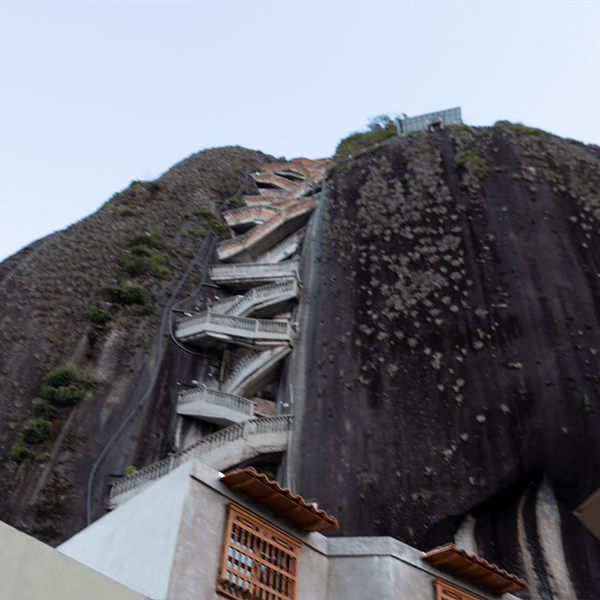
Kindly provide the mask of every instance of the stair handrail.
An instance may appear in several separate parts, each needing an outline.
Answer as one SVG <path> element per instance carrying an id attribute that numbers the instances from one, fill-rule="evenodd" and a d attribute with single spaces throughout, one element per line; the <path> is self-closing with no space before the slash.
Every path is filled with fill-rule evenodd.
<path id="1" fill-rule="evenodd" d="M 110 500 L 134 488 L 162 477 L 191 458 L 200 458 L 204 453 L 224 444 L 254 435 L 269 433 L 278 433 L 291 430 L 293 418 L 292 414 L 283 416 L 258 418 L 229 426 L 203 438 L 194 444 L 173 454 L 162 460 L 152 464 L 122 478 L 111 485 Z"/>

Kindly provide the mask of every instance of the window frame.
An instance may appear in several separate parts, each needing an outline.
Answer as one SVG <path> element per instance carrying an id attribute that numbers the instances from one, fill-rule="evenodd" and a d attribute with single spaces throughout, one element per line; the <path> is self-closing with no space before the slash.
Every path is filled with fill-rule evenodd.
<path id="1" fill-rule="evenodd" d="M 228 598 L 250 600 L 254 599 L 269 600 L 296 600 L 297 596 L 300 549 L 302 542 L 239 505 L 231 501 L 227 506 L 227 516 L 224 530 L 217 584 L 217 593 Z M 231 585 L 230 580 L 236 581 Z"/>
<path id="2" fill-rule="evenodd" d="M 480 596 L 466 590 L 458 586 L 440 578 L 435 578 L 432 583 L 434 588 L 435 596 L 435 600 L 486 600 Z"/>

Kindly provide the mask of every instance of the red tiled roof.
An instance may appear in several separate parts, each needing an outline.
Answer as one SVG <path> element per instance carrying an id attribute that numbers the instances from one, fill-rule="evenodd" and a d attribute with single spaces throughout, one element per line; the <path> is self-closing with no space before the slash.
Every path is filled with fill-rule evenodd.
<path id="1" fill-rule="evenodd" d="M 338 528 L 338 523 L 336 519 L 325 512 L 308 503 L 300 495 L 294 495 L 288 488 L 281 488 L 277 482 L 269 479 L 266 475 L 259 473 L 251 466 L 230 471 L 222 476 L 221 480 L 232 490 L 236 490 L 251 498 L 254 502 L 267 508 L 276 515 L 285 519 L 301 531 L 321 531 Z"/>
<path id="2" fill-rule="evenodd" d="M 461 549 L 451 543 L 432 549 L 422 557 L 434 566 L 444 568 L 453 574 L 461 576 L 474 583 L 484 586 L 492 592 L 498 594 L 520 591 L 528 588 L 527 582 L 499 567 Z"/>

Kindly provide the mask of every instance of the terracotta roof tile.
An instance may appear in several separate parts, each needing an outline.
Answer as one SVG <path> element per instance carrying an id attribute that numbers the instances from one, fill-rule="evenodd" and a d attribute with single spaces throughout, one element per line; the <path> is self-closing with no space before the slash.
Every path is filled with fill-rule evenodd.
<path id="1" fill-rule="evenodd" d="M 269 479 L 266 475 L 259 473 L 251 466 L 230 471 L 221 477 L 221 481 L 225 483 L 231 490 L 236 490 L 251 498 L 254 502 L 267 508 L 276 515 L 285 519 L 301 531 L 321 531 L 338 528 L 338 523 L 335 517 L 328 515 L 325 511 L 317 509 L 313 504 L 308 503 L 299 495 L 295 495 L 287 488 L 283 488 L 275 481 Z"/>
<path id="2" fill-rule="evenodd" d="M 467 552 L 463 549 L 457 548 L 455 544 L 451 543 L 432 549 L 422 557 L 434 566 L 444 568 L 453 574 L 461 576 L 474 583 L 484 586 L 492 592 L 498 594 L 521 591 L 529 588 L 527 582 L 501 568 L 494 564 L 490 564 L 485 560 Z"/>

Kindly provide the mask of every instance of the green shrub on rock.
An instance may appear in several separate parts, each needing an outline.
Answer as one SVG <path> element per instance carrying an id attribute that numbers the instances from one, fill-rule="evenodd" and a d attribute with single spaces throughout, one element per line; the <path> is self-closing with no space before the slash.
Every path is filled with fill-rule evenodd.
<path id="1" fill-rule="evenodd" d="M 85 393 L 76 386 L 73 385 L 68 387 L 62 386 L 56 389 L 54 395 L 53 402 L 58 405 L 65 406 L 75 405 L 83 401 L 85 397 Z"/>
<path id="2" fill-rule="evenodd" d="M 147 263 L 144 256 L 142 256 L 130 252 L 124 254 L 119 257 L 119 261 L 123 269 L 131 276 L 141 275 L 147 270 Z"/>
<path id="3" fill-rule="evenodd" d="M 88 315 L 91 321 L 100 325 L 103 325 L 110 320 L 111 320 L 112 316 L 111 312 L 107 309 L 104 308 L 99 305 L 98 301 L 94 301 L 88 309 Z"/>
<path id="4" fill-rule="evenodd" d="M 50 422 L 40 417 L 37 418 L 29 421 L 28 420 L 24 433 L 25 440 L 30 443 L 37 444 L 49 439 L 52 435 L 54 428 Z"/>
<path id="5" fill-rule="evenodd" d="M 58 387 L 63 386 L 68 386 L 75 382 L 78 378 L 77 373 L 72 367 L 57 367 L 46 375 L 43 379 L 42 384 L 44 386 Z"/>
<path id="6" fill-rule="evenodd" d="M 144 304 L 146 296 L 146 292 L 141 286 L 134 284 L 127 284 L 123 289 L 120 294 L 120 302 L 125 305 L 134 304 Z"/>
<path id="7" fill-rule="evenodd" d="M 30 451 L 25 442 L 25 438 L 24 433 L 18 433 L 16 439 L 16 440 L 8 454 L 9 458 L 18 461 L 20 461 L 34 458 L 34 454 Z"/>
<path id="8" fill-rule="evenodd" d="M 133 235 L 129 243 L 129 247 L 142 246 L 146 246 L 150 248 L 155 248 L 157 249 L 162 247 L 164 243 L 162 233 L 159 227 L 155 227 L 151 232 L 138 233 Z"/>
<path id="9" fill-rule="evenodd" d="M 57 409 L 49 404 L 45 403 L 42 403 L 34 405 L 34 411 L 38 417 L 46 420 L 50 420 L 56 417 L 57 413 Z M 54 397 L 54 388 L 48 388 L 53 390 L 52 397 Z"/>
<path id="10" fill-rule="evenodd" d="M 116 303 L 120 302 L 121 292 L 119 289 L 114 287 L 107 284 L 102 284 L 98 291 L 106 301 Z"/>
<path id="11" fill-rule="evenodd" d="M 149 302 L 143 306 L 138 307 L 137 310 L 138 315 L 143 316 L 150 314 L 154 312 L 156 307 L 155 306 L 153 302 Z"/>

